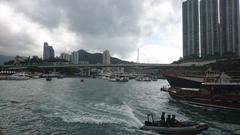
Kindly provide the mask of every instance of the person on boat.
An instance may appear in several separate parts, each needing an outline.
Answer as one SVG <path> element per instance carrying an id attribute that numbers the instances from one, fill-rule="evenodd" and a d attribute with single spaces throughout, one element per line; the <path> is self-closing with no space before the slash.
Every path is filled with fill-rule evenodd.
<path id="1" fill-rule="evenodd" d="M 169 128 L 171 125 L 171 115 L 168 115 L 167 119 L 166 120 L 166 124 Z"/>
<path id="2" fill-rule="evenodd" d="M 165 116 L 165 112 L 162 112 L 161 119 L 161 126 L 165 126 L 166 125 Z"/>
<path id="3" fill-rule="evenodd" d="M 176 125 L 178 121 L 175 119 L 175 115 L 172 115 L 172 117 L 170 121 L 170 123 L 171 127 L 177 126 Z"/>

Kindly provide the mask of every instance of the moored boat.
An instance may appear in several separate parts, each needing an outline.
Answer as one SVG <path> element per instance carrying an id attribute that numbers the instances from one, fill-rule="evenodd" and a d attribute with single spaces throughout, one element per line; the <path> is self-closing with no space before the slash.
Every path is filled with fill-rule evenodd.
<path id="1" fill-rule="evenodd" d="M 229 76 L 224 73 L 216 74 L 216 72 L 211 72 L 207 71 L 207 74 L 199 86 L 198 82 L 195 88 L 194 85 L 193 80 L 188 79 L 189 85 L 176 85 L 181 83 L 178 79 L 175 83 L 170 83 L 172 79 L 168 79 L 169 82 L 171 86 L 167 91 L 172 98 L 176 100 L 179 100 L 186 101 L 191 104 L 202 106 L 218 108 L 222 109 L 235 110 L 240 110 L 240 82 L 239 84 L 235 78 L 233 83 L 233 81 L 232 81 L 230 76 Z"/>
<path id="2" fill-rule="evenodd" d="M 52 77 L 48 76 L 47 78 L 46 76 L 46 81 L 52 81 Z"/>
<path id="3" fill-rule="evenodd" d="M 169 84 L 173 87 L 191 88 L 200 88 L 203 81 L 203 78 L 199 77 L 191 77 L 178 75 L 174 73 L 168 73 L 164 74 L 164 75 L 167 80 L 168 80 Z"/>
<path id="4" fill-rule="evenodd" d="M 60 74 L 59 74 L 55 76 L 59 79 L 63 79 L 64 76 Z"/>
<path id="5" fill-rule="evenodd" d="M 12 75 L 11 75 L 6 78 L 9 80 L 29 80 L 30 79 L 29 75 L 28 75 L 24 73 L 17 73 Z"/>
<path id="6" fill-rule="evenodd" d="M 218 95 L 213 96 L 209 96 L 205 97 L 199 95 L 201 95 L 199 91 L 192 92 L 186 92 L 185 90 L 181 90 L 171 89 L 172 90 L 168 90 L 169 95 L 175 100 L 180 101 L 185 101 L 188 103 L 195 105 L 208 107 L 222 109 L 235 110 L 240 111 L 240 100 L 238 99 L 230 98 L 226 98 L 225 96 L 225 100 L 223 96 L 216 96 Z"/>
<path id="7" fill-rule="evenodd" d="M 128 82 L 129 81 L 128 78 L 124 77 L 121 77 L 119 80 L 119 82 Z"/>

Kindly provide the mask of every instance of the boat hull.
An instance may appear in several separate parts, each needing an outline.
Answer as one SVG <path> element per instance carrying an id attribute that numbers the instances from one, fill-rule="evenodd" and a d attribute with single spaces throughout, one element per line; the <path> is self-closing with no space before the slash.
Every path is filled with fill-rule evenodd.
<path id="1" fill-rule="evenodd" d="M 30 77 L 9 77 L 6 79 L 11 80 L 18 80 L 16 81 L 20 80 L 18 81 L 25 80 L 30 80 Z"/>
<path id="2" fill-rule="evenodd" d="M 195 105 L 208 107 L 222 109 L 233 110 L 240 111 L 240 102 L 238 101 L 239 102 L 228 100 L 217 100 L 206 98 L 191 97 L 184 95 L 182 95 L 172 91 L 168 91 L 170 96 L 174 99 L 177 100 L 186 101 L 188 103 Z"/>
<path id="3" fill-rule="evenodd" d="M 144 126 L 140 129 L 145 130 L 149 130 L 154 131 L 161 134 L 171 134 L 186 135 L 197 134 L 203 131 L 208 129 L 208 128 L 207 124 L 201 123 L 193 126 L 185 127 L 164 127 L 148 126 Z"/>

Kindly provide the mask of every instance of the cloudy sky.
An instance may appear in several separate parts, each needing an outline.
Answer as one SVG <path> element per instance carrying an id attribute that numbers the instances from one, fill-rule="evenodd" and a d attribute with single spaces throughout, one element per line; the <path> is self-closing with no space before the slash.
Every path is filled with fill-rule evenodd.
<path id="1" fill-rule="evenodd" d="M 111 55 L 127 60 L 137 61 L 137 47 L 140 51 L 140 62 L 149 63 L 169 63 L 174 60 L 178 60 L 182 53 L 182 27 L 181 6 L 182 0 L 0 0 L 0 54 L 10 56 L 21 55 L 28 56 L 37 55 L 42 57 L 43 43 L 47 42 L 54 47 L 57 56 L 62 52 L 70 52 L 81 49 L 91 52 L 101 52 L 108 48 Z"/>

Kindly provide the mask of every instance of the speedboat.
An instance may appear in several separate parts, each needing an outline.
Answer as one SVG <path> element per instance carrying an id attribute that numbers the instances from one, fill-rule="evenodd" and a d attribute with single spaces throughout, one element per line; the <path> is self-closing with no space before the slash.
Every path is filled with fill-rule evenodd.
<path id="1" fill-rule="evenodd" d="M 30 78 L 27 74 L 23 73 L 18 73 L 11 75 L 6 78 L 9 80 L 29 80 Z"/>
<path id="2" fill-rule="evenodd" d="M 201 133 L 203 131 L 208 129 L 208 125 L 204 123 L 199 123 L 187 121 L 184 121 L 178 122 L 178 124 L 174 126 L 163 126 L 161 125 L 161 121 L 154 121 L 153 119 L 153 115 L 152 114 L 148 115 L 148 121 L 145 121 L 145 125 L 139 129 L 149 131 L 154 131 L 161 134 L 173 134 L 182 135 L 197 134 Z M 152 117 L 152 121 L 150 121 L 149 117 Z"/>

